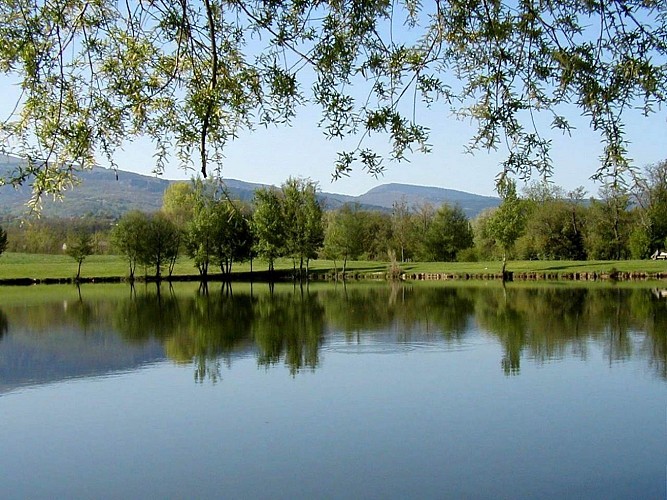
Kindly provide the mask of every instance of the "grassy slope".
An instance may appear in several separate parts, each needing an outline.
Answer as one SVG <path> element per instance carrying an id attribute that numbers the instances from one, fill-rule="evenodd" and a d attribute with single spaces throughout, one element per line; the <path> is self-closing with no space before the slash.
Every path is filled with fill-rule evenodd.
<path id="1" fill-rule="evenodd" d="M 517 272 L 560 273 L 585 272 L 607 272 L 614 269 L 620 272 L 645 272 L 650 273 L 667 272 L 667 261 L 636 260 L 634 261 L 512 261 L 508 263 L 507 270 Z M 29 278 L 70 278 L 76 274 L 76 262 L 66 255 L 51 255 L 7 253 L 0 256 L 0 279 Z M 402 270 L 407 273 L 491 274 L 500 272 L 502 266 L 501 262 L 449 263 L 416 263 L 401 263 Z M 119 256 L 108 255 L 102 256 L 97 255 L 88 257 L 82 265 L 82 277 L 100 277 L 127 276 L 128 270 L 124 259 Z M 387 268 L 387 263 L 366 261 L 348 262 L 347 270 L 351 272 L 365 273 L 384 272 Z M 176 266 L 175 274 L 180 275 L 197 274 L 190 259 L 180 258 Z M 311 270 L 325 272 L 333 268 L 333 261 L 319 260 L 311 263 Z M 281 259 L 276 264 L 276 269 L 288 269 L 293 266 L 290 259 Z M 234 272 L 244 272 L 250 270 L 249 262 L 234 266 Z M 253 268 L 256 271 L 264 271 L 268 268 L 265 262 L 255 261 Z M 138 269 L 136 274 L 143 275 L 143 269 Z M 339 271 L 342 263 L 338 261 L 337 266 Z M 215 274 L 216 268 L 209 271 Z"/>

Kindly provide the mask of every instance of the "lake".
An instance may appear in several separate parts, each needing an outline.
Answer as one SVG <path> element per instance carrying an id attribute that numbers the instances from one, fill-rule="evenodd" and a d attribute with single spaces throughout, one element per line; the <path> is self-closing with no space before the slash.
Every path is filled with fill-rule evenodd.
<path id="1" fill-rule="evenodd" d="M 207 291 L 194 284 L 124 286 L 120 285 L 48 286 L 0 289 L 0 486 L 3 498 L 285 498 L 665 498 L 667 478 L 667 299 L 659 284 L 554 284 L 444 283 L 374 283 L 290 285 L 209 284 Z"/>

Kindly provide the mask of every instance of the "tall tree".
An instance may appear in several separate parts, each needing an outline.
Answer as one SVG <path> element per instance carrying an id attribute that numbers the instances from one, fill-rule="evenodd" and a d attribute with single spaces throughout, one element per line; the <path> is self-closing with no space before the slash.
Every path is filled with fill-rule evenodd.
<path id="1" fill-rule="evenodd" d="M 169 276 L 171 276 L 177 258 L 180 245 L 180 232 L 173 222 L 163 213 L 159 212 L 148 217 L 148 220 L 144 237 L 145 241 L 144 252 L 142 252 L 140 263 L 149 266 L 154 266 L 156 280 L 162 279 L 162 269 L 167 266 Z"/>
<path id="2" fill-rule="evenodd" d="M 217 203 L 215 210 L 216 230 L 213 240 L 213 262 L 218 265 L 224 274 L 230 275 L 234 262 L 241 262 L 251 257 L 252 237 L 248 215 L 243 213 L 240 202 L 232 202 L 228 200 L 224 200 Z"/>
<path id="3" fill-rule="evenodd" d="M 198 270 L 202 279 L 206 280 L 208 275 L 209 267 L 214 253 L 215 239 L 219 230 L 218 212 L 213 200 L 199 199 L 194 204 L 193 215 L 185 227 L 185 247 L 189 257 L 193 259 L 195 266 Z"/>
<path id="4" fill-rule="evenodd" d="M 66 253 L 76 261 L 78 265 L 75 281 L 80 281 L 81 267 L 83 262 L 87 257 L 93 253 L 92 235 L 84 229 L 77 229 L 70 233 L 67 240 L 65 249 Z"/>
<path id="5" fill-rule="evenodd" d="M 502 201 L 500 206 L 494 213 L 488 223 L 488 228 L 489 234 L 493 236 L 503 251 L 503 266 L 502 271 L 504 275 L 508 256 L 513 248 L 515 243 L 524 231 L 526 216 L 525 205 L 516 192 L 516 183 L 511 180 L 507 179 L 499 185 L 499 189 Z"/>
<path id="6" fill-rule="evenodd" d="M 282 207 L 281 193 L 274 188 L 262 188 L 255 192 L 252 226 L 255 237 L 254 247 L 258 255 L 266 259 L 269 265 L 269 271 L 273 271 L 275 259 L 283 255 L 285 251 L 285 241 L 287 229 Z"/>
<path id="7" fill-rule="evenodd" d="M 647 166 L 645 179 L 639 183 L 637 196 L 640 208 L 644 235 L 642 248 L 635 251 L 636 257 L 645 258 L 655 251 L 664 249 L 667 245 L 667 160 Z"/>
<path id="8" fill-rule="evenodd" d="M 428 238 L 428 231 L 434 219 L 436 210 L 430 203 L 427 202 L 414 206 L 414 223 L 412 227 L 413 231 L 412 238 L 415 248 L 415 258 L 422 261 L 431 260 L 428 247 L 426 243 Z"/>
<path id="9" fill-rule="evenodd" d="M 404 197 L 399 201 L 392 203 L 391 226 L 393 238 L 398 246 L 400 254 L 401 262 L 405 262 L 406 256 L 406 248 L 408 244 L 412 230 L 413 220 L 412 221 L 411 211 L 408 205 L 407 201 Z"/>
<path id="10" fill-rule="evenodd" d="M 123 215 L 114 228 L 112 232 L 112 240 L 115 247 L 127 258 L 129 267 L 129 277 L 131 281 L 134 280 L 135 272 L 137 264 L 141 262 L 146 252 L 146 239 L 148 228 L 149 218 L 145 213 L 138 211 L 130 211 Z"/>
<path id="11" fill-rule="evenodd" d="M 344 280 L 348 259 L 354 259 L 359 257 L 363 253 L 364 247 L 364 234 L 361 215 L 361 210 L 358 204 L 345 204 L 338 211 L 328 213 L 324 242 L 324 250 L 326 255 L 334 259 L 339 258 L 343 260 L 342 276 Z"/>
<path id="12" fill-rule="evenodd" d="M 363 211 L 360 215 L 363 239 L 363 250 L 362 257 L 369 260 L 387 260 L 388 256 L 388 252 L 391 248 L 393 241 L 393 236 L 391 224 L 391 216 L 385 213 L 373 210 Z"/>
<path id="13" fill-rule="evenodd" d="M 454 261 L 458 251 L 472 247 L 473 243 L 473 235 L 470 223 L 460 206 L 450 206 L 444 203 L 436 212 L 432 222 L 427 230 L 425 243 L 428 253 L 428 260 L 437 261 Z"/>
<path id="14" fill-rule="evenodd" d="M 525 216 L 525 233 L 522 239 L 523 252 L 527 253 L 521 257 L 529 258 L 583 260 L 586 256 L 584 245 L 585 209 L 583 205 L 584 189 L 580 188 L 570 193 L 565 193 L 564 189 L 545 183 L 541 183 L 533 186 L 526 190 L 529 199 L 524 202 L 530 207 Z"/>
<path id="15" fill-rule="evenodd" d="M 477 255 L 481 260 L 490 260 L 502 255 L 502 251 L 497 244 L 496 240 L 490 229 L 490 223 L 497 208 L 490 208 L 481 212 L 472 222 L 474 237 L 474 242 Z"/>
<path id="16" fill-rule="evenodd" d="M 630 201 L 627 189 L 619 185 L 605 185 L 600 190 L 600 199 L 591 201 L 589 212 L 589 220 L 586 237 L 586 247 L 589 258 L 598 259 L 610 259 L 617 260 L 626 258 L 630 255 L 629 242 L 629 237 L 631 233 L 631 216 L 628 210 Z"/>
<path id="17" fill-rule="evenodd" d="M 8 240 L 6 231 L 1 227 L 0 228 L 0 254 L 1 256 L 3 252 L 4 253 L 7 248 L 8 244 Z"/>
<path id="18" fill-rule="evenodd" d="M 324 238 L 324 233 L 322 219 L 322 210 L 316 196 L 317 188 L 316 184 L 310 180 L 290 178 L 282 186 L 282 192 L 283 214 L 285 218 L 285 243 L 287 255 L 292 257 L 299 267 L 298 277 L 304 278 L 304 263 L 307 278 L 307 269 L 310 259 L 315 258 Z"/>
<path id="19" fill-rule="evenodd" d="M 663 3 L 654 1 L 550 2 L 471 2 L 464 0 L 419 3 L 411 0 L 354 2 L 215 0 L 134 2 L 63 0 L 44 2 L 17 0 L 0 3 L 0 69 L 23 89 L 15 113 L 0 125 L 0 149 L 20 154 L 29 163 L 9 175 L 5 182 L 20 183 L 32 179 L 35 207 L 44 193 L 62 192 L 79 170 L 94 166 L 96 151 L 110 158 L 127 137 L 148 136 L 156 143 L 156 170 L 162 170 L 171 153 L 187 165 L 196 151 L 204 176 L 219 159 L 228 141 L 257 124 L 289 123 L 301 103 L 310 98 L 322 108 L 322 128 L 329 137 L 385 132 L 391 144 L 390 156 L 401 161 L 412 149 L 428 150 L 428 131 L 413 118 L 419 108 L 400 101 L 420 100 L 427 106 L 439 99 L 447 110 L 457 102 L 456 114 L 477 122 L 471 145 L 473 150 L 509 145 L 502 172 L 528 175 L 535 169 L 542 173 L 551 172 L 549 132 L 535 128 L 535 115 L 543 111 L 557 131 L 570 131 L 568 116 L 585 115 L 605 146 L 599 173 L 618 173 L 628 167 L 623 121 L 624 110 L 639 107 L 649 114 L 667 101 L 667 20 Z M 342 152 L 334 173 L 345 176 L 357 161 L 373 175 L 382 171 L 384 163 L 362 143 L 358 147 Z"/>

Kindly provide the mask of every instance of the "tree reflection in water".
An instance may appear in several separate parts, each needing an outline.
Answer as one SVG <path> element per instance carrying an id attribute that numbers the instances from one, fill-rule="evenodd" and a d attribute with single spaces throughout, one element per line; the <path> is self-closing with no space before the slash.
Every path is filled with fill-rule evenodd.
<path id="1" fill-rule="evenodd" d="M 260 366 L 268 367 L 284 362 L 292 374 L 316 368 L 320 361 L 320 349 L 335 336 L 343 342 L 353 344 L 380 339 L 396 345 L 419 342 L 435 345 L 455 346 L 481 334 L 492 338 L 502 346 L 501 368 L 508 375 L 518 375 L 525 359 L 539 363 L 571 357 L 586 358 L 591 345 L 601 346 L 610 363 L 638 356 L 645 358 L 658 375 L 667 379 L 667 300 L 645 288 L 625 288 L 610 286 L 567 286 L 512 284 L 505 289 L 495 284 L 388 284 L 382 283 L 343 285 L 320 284 L 303 287 L 280 284 L 274 286 L 209 283 L 207 287 L 173 289 L 167 285 L 146 284 L 132 287 L 129 294 L 119 287 L 113 297 L 90 294 L 84 289 L 79 300 L 44 303 L 30 309 L 5 307 L 0 313 L 0 337 L 12 334 L 8 324 L 28 325 L 31 336 L 59 325 L 84 334 L 92 329 L 113 331 L 130 344 L 160 341 L 168 358 L 177 363 L 194 363 L 196 381 L 220 380 L 222 363 L 230 364 L 236 356 L 254 356 Z M 80 344 L 73 340 L 71 345 L 81 348 Z"/>
<path id="2" fill-rule="evenodd" d="M 8 326 L 8 320 L 6 315 L 2 309 L 0 309 L 0 342 L 4 336 L 7 332 L 9 327 Z"/>

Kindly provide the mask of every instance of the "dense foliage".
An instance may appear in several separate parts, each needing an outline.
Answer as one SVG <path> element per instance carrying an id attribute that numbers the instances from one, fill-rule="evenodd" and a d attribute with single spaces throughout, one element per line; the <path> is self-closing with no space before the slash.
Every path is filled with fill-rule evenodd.
<path id="1" fill-rule="evenodd" d="M 29 161 L 4 180 L 10 183 L 32 182 L 36 204 L 43 193 L 62 192 L 78 170 L 93 166 L 97 154 L 113 158 L 114 151 L 128 138 L 147 136 L 154 140 L 158 171 L 172 155 L 188 166 L 196 155 L 203 174 L 222 164 L 222 148 L 244 129 L 290 121 L 302 103 L 309 101 L 321 109 L 323 131 L 330 137 L 384 133 L 389 137 L 392 158 L 402 160 L 411 150 L 428 150 L 428 130 L 417 121 L 418 110 L 437 101 L 449 112 L 477 123 L 470 149 L 504 148 L 507 157 L 501 172 L 523 175 L 551 171 L 549 127 L 567 133 L 572 127 L 568 117 L 584 115 L 605 144 L 599 174 L 621 174 L 628 166 L 623 121 L 624 110 L 638 107 L 648 114 L 667 100 L 667 10 L 664 0 L 626 1 L 441 1 L 397 0 L 354 1 L 168 0 L 131 2 L 68 0 L 39 1 L 15 0 L 0 3 L 0 71 L 22 88 L 14 114 L 0 124 L 0 151 L 20 154 Z M 384 169 L 381 156 L 360 143 L 355 149 L 341 152 L 334 174 L 346 175 L 357 161 L 372 174 Z"/>
<path id="2" fill-rule="evenodd" d="M 164 213 L 146 214 L 141 212 L 133 211 L 122 217 L 112 233 L 112 238 L 119 251 L 127 257 L 130 270 L 129 277 L 133 279 L 137 263 L 147 268 L 152 267 L 155 271 L 155 275 L 158 280 L 162 276 L 163 268 L 167 267 L 170 276 L 177 258 L 181 240 L 181 234 L 176 226 Z"/>
<path id="3" fill-rule="evenodd" d="M 279 190 L 271 188 L 259 190 L 256 195 L 252 225 L 254 233 L 255 251 L 269 262 L 269 269 L 273 270 L 273 263 L 276 258 L 285 256 L 293 259 L 295 271 L 298 263 L 298 272 L 301 277 L 306 275 L 310 259 L 315 258 L 324 238 L 322 216 L 322 209 L 316 197 L 316 184 L 309 180 L 289 178 Z"/>

